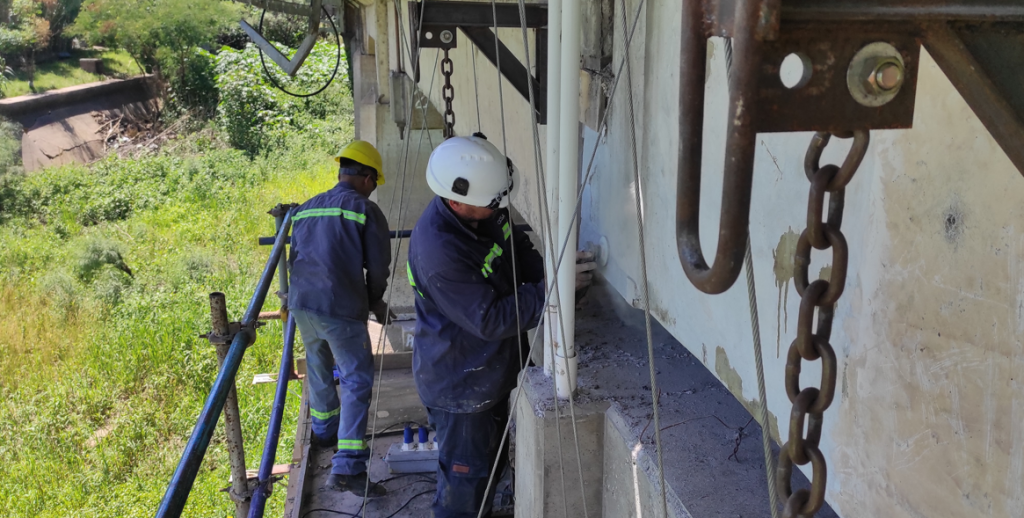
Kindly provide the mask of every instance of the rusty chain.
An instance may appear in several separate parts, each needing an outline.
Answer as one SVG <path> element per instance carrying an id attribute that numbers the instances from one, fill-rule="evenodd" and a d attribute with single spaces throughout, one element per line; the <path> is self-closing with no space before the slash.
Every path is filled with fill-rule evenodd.
<path id="1" fill-rule="evenodd" d="M 454 98 L 454 89 L 451 83 L 451 78 L 453 71 L 453 63 L 449 56 L 449 49 L 445 47 L 443 51 L 444 56 L 441 62 L 441 71 L 444 76 L 445 83 L 442 88 L 442 96 L 445 102 L 444 123 L 443 135 L 445 139 L 450 138 L 454 136 L 455 116 L 452 106 Z"/>
<path id="2" fill-rule="evenodd" d="M 794 256 L 794 284 L 801 298 L 796 337 L 788 351 L 785 381 L 787 395 L 793 404 L 788 441 L 781 448 L 776 476 L 779 495 L 785 501 L 783 517 L 789 518 L 813 516 L 824 505 L 827 477 L 826 461 L 819 447 L 824 413 L 834 399 L 837 374 L 836 354 L 829 342 L 835 305 L 841 296 L 846 283 L 849 249 L 841 229 L 845 189 L 865 157 L 869 141 L 869 131 L 861 130 L 842 134 L 818 133 L 813 137 L 805 157 L 805 172 L 811 185 L 808 202 L 807 227 L 799 238 Z M 822 153 L 832 136 L 855 139 L 842 166 L 819 164 Z M 832 249 L 832 271 L 829 279 L 809 282 L 808 269 L 810 265 L 812 248 L 820 250 Z M 800 387 L 801 361 L 822 360 L 820 387 Z M 813 471 L 810 489 L 791 490 L 791 478 L 794 466 L 811 463 Z M 829 196 L 826 220 L 822 221 L 826 192 Z M 813 329 L 813 317 L 817 308 L 817 333 Z"/>

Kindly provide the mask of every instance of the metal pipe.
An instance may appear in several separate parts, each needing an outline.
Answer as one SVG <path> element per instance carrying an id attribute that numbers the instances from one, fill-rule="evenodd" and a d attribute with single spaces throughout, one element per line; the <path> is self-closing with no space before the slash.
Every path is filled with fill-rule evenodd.
<path id="1" fill-rule="evenodd" d="M 734 44 L 734 59 L 729 81 L 730 96 L 724 177 L 718 245 L 714 263 L 709 267 L 702 252 L 700 240 L 700 196 L 707 41 L 703 31 L 703 10 L 701 2 L 682 2 L 683 26 L 681 33 L 681 53 L 678 175 L 676 223 L 676 233 L 680 259 L 686 275 L 694 286 L 705 293 L 714 294 L 724 292 L 735 282 L 742 267 L 747 237 L 756 134 L 752 122 L 756 106 L 757 68 L 760 64 L 761 46 L 756 37 L 761 3 L 755 0 L 745 0 L 737 5 Z"/>
<path id="2" fill-rule="evenodd" d="M 235 518 L 243 518 L 248 515 L 250 494 L 247 481 L 245 460 L 244 445 L 240 421 L 240 414 L 237 397 L 236 386 L 232 378 L 227 394 L 224 406 L 225 441 L 227 445 L 232 482 L 230 493 L 231 498 L 235 503 Z M 229 329 L 225 295 L 219 292 L 209 294 L 210 301 L 212 330 L 215 335 L 225 337 L 230 333 Z M 226 343 L 216 343 L 215 347 L 218 359 L 218 367 L 222 368 L 230 346 Z"/>
<path id="3" fill-rule="evenodd" d="M 557 212 L 552 209 L 558 206 L 560 115 L 561 48 L 562 0 L 549 0 L 548 4 L 547 87 L 547 119 L 545 183 L 547 191 L 546 195 L 548 226 L 546 232 L 556 231 L 558 223 Z M 549 376 L 554 375 L 554 350 L 559 329 L 558 316 L 559 303 L 556 290 L 551 296 L 545 312 L 544 363 L 545 373 Z M 552 242 L 559 243 L 553 235 L 544 245 L 547 286 L 553 286 L 556 281 L 555 272 L 558 251 L 549 246 Z"/>
<path id="4" fill-rule="evenodd" d="M 281 303 L 280 316 L 281 319 L 287 319 L 288 311 L 288 307 L 287 303 L 288 299 L 289 281 L 287 266 L 287 252 L 281 254 L 278 266 L 278 270 L 279 290 L 278 295 Z M 284 214 L 275 216 L 275 231 L 279 232 L 284 220 Z"/>
<path id="5" fill-rule="evenodd" d="M 266 504 L 270 496 L 272 488 L 272 482 L 271 477 L 281 430 L 289 382 L 294 369 L 293 362 L 293 347 L 295 335 L 295 323 L 293 317 L 289 317 L 284 330 L 284 343 L 276 390 L 262 456 L 258 472 L 258 485 L 253 493 L 251 507 L 249 513 L 249 518 L 263 518 Z"/>
<path id="6" fill-rule="evenodd" d="M 575 312 L 575 256 L 577 233 L 575 222 L 575 204 L 578 185 L 579 151 L 579 105 L 581 38 L 581 0 L 563 0 L 562 15 L 561 65 L 568 68 L 560 73 L 559 149 L 565 153 L 559 153 L 558 190 L 558 243 L 567 242 L 569 250 L 564 256 L 558 272 L 558 292 L 563 295 L 559 301 L 559 321 L 564 332 L 558 334 L 555 349 L 555 364 L 557 395 L 561 398 L 571 398 L 576 388 L 576 368 L 577 360 L 574 346 Z"/>
<path id="7" fill-rule="evenodd" d="M 286 216 L 253 296 L 250 300 L 242 320 L 242 330 L 236 334 L 210 391 L 198 420 L 156 514 L 160 518 L 176 518 L 181 515 L 208 447 L 218 420 L 226 401 L 229 390 L 232 386 L 246 348 L 255 339 L 249 326 L 254 324 L 263 305 L 272 280 L 275 268 L 285 247 L 285 238 L 290 228 L 294 208 Z"/>
<path id="8" fill-rule="evenodd" d="M 412 229 L 390 231 L 389 235 L 391 239 L 402 238 L 407 238 L 411 237 Z M 258 238 L 258 244 L 261 246 L 268 246 L 276 243 L 276 237 L 262 237 Z M 533 230 L 531 226 L 526 224 L 515 225 L 515 229 L 524 232 L 532 232 Z M 290 237 L 286 237 L 285 242 L 286 245 L 291 244 Z"/>

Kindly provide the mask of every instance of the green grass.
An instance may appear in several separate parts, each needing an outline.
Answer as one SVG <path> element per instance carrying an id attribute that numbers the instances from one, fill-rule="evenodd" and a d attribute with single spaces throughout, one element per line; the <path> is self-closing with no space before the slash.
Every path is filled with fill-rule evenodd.
<path id="1" fill-rule="evenodd" d="M 70 58 L 48 62 L 37 65 L 34 83 L 35 93 L 100 81 L 113 77 L 121 77 L 137 75 L 142 73 L 138 66 L 124 50 L 110 50 L 100 51 L 90 50 L 74 50 Z M 3 90 L 5 97 L 14 97 L 33 93 L 29 88 L 27 72 L 22 69 L 14 70 L 14 78 L 7 83 Z M 92 74 L 79 67 L 79 58 L 99 58 L 103 60 L 104 75 Z"/>
<path id="2" fill-rule="evenodd" d="M 225 291 L 231 317 L 237 320 L 251 295 L 270 248 L 256 245 L 256 237 L 273 233 L 273 220 L 265 211 L 278 202 L 301 202 L 335 183 L 331 157 L 338 144 L 352 137 L 350 97 L 337 91 L 337 112 L 288 137 L 280 146 L 253 159 L 223 144 L 215 130 L 205 130 L 172 143 L 173 150 L 133 160 L 110 158 L 88 167 L 67 166 L 25 176 L 0 177 L 0 460 L 0 515 L 34 517 L 152 517 L 190 434 L 217 370 L 214 348 L 196 335 L 209 330 L 208 292 Z M 237 379 L 248 466 L 258 465 L 273 396 L 274 385 L 251 386 L 253 374 L 277 371 L 282 348 L 280 322 L 263 327 L 255 345 L 248 349 Z M 230 516 L 234 506 L 220 489 L 228 486 L 227 454 L 220 424 L 186 507 L 186 516 Z M 298 407 L 297 386 L 293 384 L 278 452 L 278 463 L 290 460 Z M 277 486 L 267 511 L 275 515 L 283 509 L 285 486 Z M 271 295 L 266 308 L 278 306 Z"/>

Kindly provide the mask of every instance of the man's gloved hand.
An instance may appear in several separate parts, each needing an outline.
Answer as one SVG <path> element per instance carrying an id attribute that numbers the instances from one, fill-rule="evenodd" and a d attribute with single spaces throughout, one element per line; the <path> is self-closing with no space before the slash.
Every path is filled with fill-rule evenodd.
<path id="1" fill-rule="evenodd" d="M 391 323 L 397 316 L 388 308 L 388 304 L 382 299 L 370 305 L 370 310 L 373 314 L 377 322 L 383 325 Z"/>
<path id="2" fill-rule="evenodd" d="M 575 290 L 578 292 L 588 287 L 592 284 L 593 275 L 591 272 L 597 268 L 593 253 L 579 250 L 576 254 L 576 261 Z"/>

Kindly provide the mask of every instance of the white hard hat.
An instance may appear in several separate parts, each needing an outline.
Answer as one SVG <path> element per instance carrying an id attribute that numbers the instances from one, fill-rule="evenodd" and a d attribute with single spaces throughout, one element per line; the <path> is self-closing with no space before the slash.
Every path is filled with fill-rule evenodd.
<path id="1" fill-rule="evenodd" d="M 474 206 L 494 209 L 507 207 L 515 186 L 519 179 L 517 168 L 496 147 L 484 138 L 472 136 L 450 138 L 442 143 L 431 153 L 426 170 L 427 182 L 432 191 L 441 197 Z"/>

